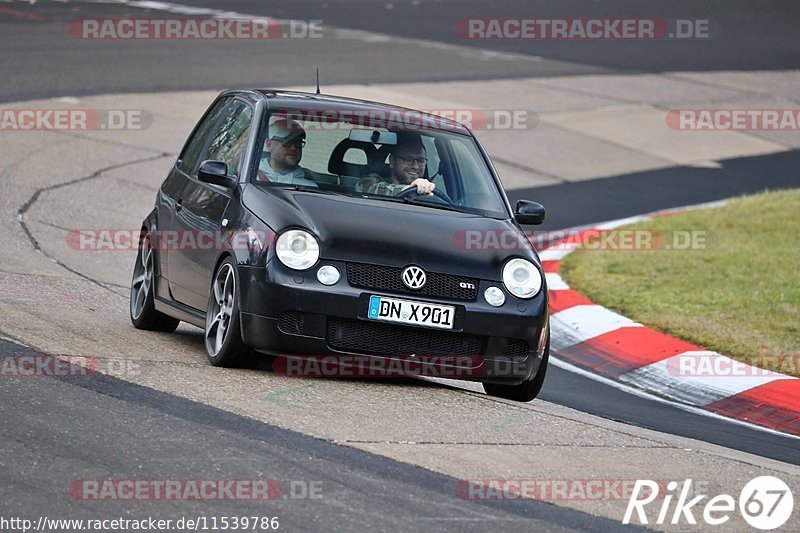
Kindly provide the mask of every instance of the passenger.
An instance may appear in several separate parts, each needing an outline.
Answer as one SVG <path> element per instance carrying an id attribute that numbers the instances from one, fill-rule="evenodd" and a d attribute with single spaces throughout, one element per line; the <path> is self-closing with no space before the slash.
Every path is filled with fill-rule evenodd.
<path id="1" fill-rule="evenodd" d="M 312 180 L 314 173 L 300 166 L 306 139 L 306 132 L 297 122 L 279 117 L 269 125 L 268 139 L 265 144 L 264 155 L 259 166 L 259 170 L 256 180 L 262 182 L 285 183 L 317 187 L 317 184 Z"/>
<path id="2" fill-rule="evenodd" d="M 417 139 L 403 141 L 396 146 L 389 158 L 390 175 L 387 181 L 379 175 L 372 173 L 365 175 L 355 187 L 355 191 L 363 193 L 394 196 L 405 190 L 416 187 L 418 195 L 433 195 L 435 184 L 423 177 L 427 166 L 426 151 L 421 141 Z"/>

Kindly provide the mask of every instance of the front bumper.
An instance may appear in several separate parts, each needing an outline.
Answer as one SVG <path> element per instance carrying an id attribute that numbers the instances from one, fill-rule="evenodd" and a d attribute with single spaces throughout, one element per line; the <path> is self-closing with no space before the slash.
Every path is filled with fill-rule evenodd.
<path id="1" fill-rule="evenodd" d="M 490 286 L 503 288 L 502 283 L 481 280 L 476 301 L 424 297 L 414 294 L 389 292 L 353 286 L 348 282 L 346 265 L 342 262 L 321 260 L 316 267 L 303 272 L 292 271 L 277 261 L 272 261 L 265 267 L 239 266 L 241 335 L 244 343 L 259 351 L 292 359 L 314 356 L 330 360 L 333 356 L 350 365 L 354 360 L 351 356 L 404 363 L 393 368 L 419 369 L 420 374 L 505 384 L 517 384 L 530 379 L 537 373 L 543 356 L 549 313 L 546 287 L 533 299 L 521 300 L 506 293 L 506 303 L 497 309 L 483 300 L 483 291 Z M 456 308 L 454 329 L 445 331 L 422 327 L 387 323 L 366 319 L 370 295 L 376 295 L 450 305 Z M 316 279 L 316 272 L 322 265 L 334 265 L 343 276 L 334 286 L 325 286 Z"/>

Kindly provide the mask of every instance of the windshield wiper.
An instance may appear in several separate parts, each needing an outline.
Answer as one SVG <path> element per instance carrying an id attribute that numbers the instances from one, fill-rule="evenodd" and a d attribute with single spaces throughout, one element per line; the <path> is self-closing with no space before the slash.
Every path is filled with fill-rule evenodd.
<path id="1" fill-rule="evenodd" d="M 297 191 L 318 193 L 327 194 L 342 194 L 339 192 L 325 189 L 308 185 L 285 183 L 273 182 L 268 185 L 268 187 L 272 187 L 284 189 L 291 189 Z"/>
<path id="2" fill-rule="evenodd" d="M 409 198 L 405 198 L 404 201 L 409 204 L 420 205 L 427 207 L 445 210 L 463 213 L 467 213 L 466 212 L 454 206 L 444 203 L 436 203 L 424 201 L 425 200 L 420 201 L 415 199 Z"/>
<path id="3" fill-rule="evenodd" d="M 435 203 L 415 200 L 409 197 L 401 198 L 390 196 L 366 193 L 358 193 L 361 197 L 397 203 L 411 204 L 413 205 L 422 206 L 444 210 L 468 214 L 475 214 L 444 203 Z"/>
<path id="4" fill-rule="evenodd" d="M 332 193 L 336 191 L 329 191 L 318 187 L 314 187 L 306 185 L 298 184 L 290 184 L 294 190 L 308 192 Z"/>
<path id="5" fill-rule="evenodd" d="M 404 199 L 391 196 L 359 192 L 354 194 L 358 195 L 356 196 L 370 199 L 374 199 L 383 201 L 387 201 L 397 203 L 406 203 Z"/>

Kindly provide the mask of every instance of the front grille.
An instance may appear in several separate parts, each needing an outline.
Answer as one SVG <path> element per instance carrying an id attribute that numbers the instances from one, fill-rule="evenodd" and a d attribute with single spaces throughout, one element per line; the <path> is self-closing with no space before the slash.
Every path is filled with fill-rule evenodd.
<path id="1" fill-rule="evenodd" d="M 281 332 L 288 334 L 299 335 L 303 334 L 304 328 L 304 317 L 303 313 L 294 311 L 288 311 L 280 314 L 278 318 L 278 327 Z"/>
<path id="2" fill-rule="evenodd" d="M 327 342 L 330 347 L 337 350 L 382 355 L 408 355 L 412 354 L 427 355 L 478 356 L 483 354 L 485 341 L 483 337 L 444 332 L 426 329 L 382 324 L 359 320 L 354 320 L 329 317 L 327 327 Z"/>
<path id="3" fill-rule="evenodd" d="M 523 340 L 515 339 L 510 339 L 504 351 L 504 355 L 509 357 L 522 356 L 527 355 L 529 351 L 529 347 L 528 343 Z"/>
<path id="4" fill-rule="evenodd" d="M 474 301 L 477 297 L 479 281 L 475 279 L 446 274 L 431 272 L 426 272 L 427 281 L 424 287 L 418 290 L 411 290 L 403 284 L 401 278 L 402 268 L 356 263 L 346 263 L 348 282 L 353 286 L 382 291 L 403 293 L 458 300 Z M 467 285 L 467 289 L 459 284 Z"/>

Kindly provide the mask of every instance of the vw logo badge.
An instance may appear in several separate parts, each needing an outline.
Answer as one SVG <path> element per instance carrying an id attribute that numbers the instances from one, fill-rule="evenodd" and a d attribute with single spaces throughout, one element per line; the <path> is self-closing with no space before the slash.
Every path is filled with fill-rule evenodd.
<path id="1" fill-rule="evenodd" d="M 402 272 L 402 281 L 410 289 L 420 289 L 426 284 L 426 276 L 425 272 L 422 268 L 415 266 L 408 266 Z"/>

